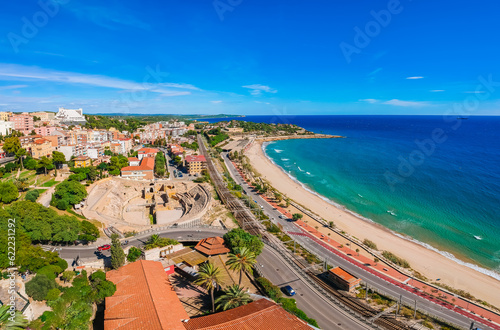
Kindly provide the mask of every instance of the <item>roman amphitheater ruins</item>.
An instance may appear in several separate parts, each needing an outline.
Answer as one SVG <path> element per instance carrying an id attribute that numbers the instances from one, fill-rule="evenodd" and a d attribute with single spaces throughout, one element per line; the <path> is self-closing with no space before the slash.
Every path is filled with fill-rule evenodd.
<path id="1" fill-rule="evenodd" d="M 183 223 L 198 219 L 202 219 L 213 201 L 209 185 L 190 182 L 157 181 L 153 182 L 137 181 L 113 177 L 102 180 L 90 189 L 86 205 L 81 211 L 86 217 L 96 219 L 108 226 L 112 226 L 123 231 L 132 230 L 142 230 L 156 226 L 166 226 Z"/>

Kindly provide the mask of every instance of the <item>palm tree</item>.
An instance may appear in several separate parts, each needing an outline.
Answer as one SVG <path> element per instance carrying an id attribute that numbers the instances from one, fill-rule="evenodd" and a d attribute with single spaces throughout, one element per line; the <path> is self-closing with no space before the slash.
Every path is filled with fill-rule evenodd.
<path id="1" fill-rule="evenodd" d="M 201 265 L 199 270 L 197 279 L 194 282 L 195 284 L 203 286 L 206 289 L 210 291 L 211 298 L 212 304 L 212 312 L 215 312 L 214 297 L 214 290 L 218 287 L 221 280 L 222 274 L 220 269 L 209 262 L 208 262 Z"/>
<path id="2" fill-rule="evenodd" d="M 0 307 L 0 329 L 2 330 L 6 329 L 13 330 L 17 330 L 26 329 L 29 323 L 22 313 L 16 310 L 13 318 L 9 311 L 10 307 L 9 305 L 4 305 Z"/>
<path id="3" fill-rule="evenodd" d="M 249 294 L 243 291 L 243 288 L 236 284 L 228 287 L 224 292 L 225 294 L 217 298 L 215 302 L 217 305 L 217 309 L 221 309 L 225 311 L 233 308 L 248 304 L 251 300 Z"/>
<path id="4" fill-rule="evenodd" d="M 253 266 L 256 262 L 256 258 L 255 254 L 250 251 L 247 247 L 244 247 L 235 249 L 235 253 L 230 253 L 227 260 L 226 265 L 232 270 L 240 272 L 239 285 L 241 285 L 242 276 L 243 272 L 251 272 Z"/>

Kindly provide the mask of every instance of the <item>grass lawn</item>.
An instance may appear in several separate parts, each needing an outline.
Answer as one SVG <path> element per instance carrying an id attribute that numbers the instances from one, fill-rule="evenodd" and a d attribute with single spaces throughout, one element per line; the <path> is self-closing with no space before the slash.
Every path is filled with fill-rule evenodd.
<path id="1" fill-rule="evenodd" d="M 50 179 L 50 180 L 46 182 L 41 185 L 43 187 L 51 187 L 57 184 L 58 182 L 55 181 L 55 179 Z"/>

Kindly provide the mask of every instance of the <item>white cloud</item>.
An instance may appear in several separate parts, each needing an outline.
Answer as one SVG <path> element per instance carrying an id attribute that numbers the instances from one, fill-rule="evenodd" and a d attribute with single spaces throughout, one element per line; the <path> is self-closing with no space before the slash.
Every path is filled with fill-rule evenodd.
<path id="1" fill-rule="evenodd" d="M 419 79 L 423 79 L 425 77 L 421 76 L 409 76 L 411 77 L 407 77 L 406 79 L 413 80 Z"/>
<path id="2" fill-rule="evenodd" d="M 472 94 L 482 94 L 486 92 L 484 91 L 476 90 L 478 91 L 466 91 L 463 93 Z"/>
<path id="3" fill-rule="evenodd" d="M 446 90 L 430 90 L 430 92 L 443 92 Z"/>
<path id="4" fill-rule="evenodd" d="M 210 101 L 211 103 L 216 104 L 218 104 L 224 102 L 220 100 L 216 100 L 214 101 Z"/>
<path id="5" fill-rule="evenodd" d="M 372 104 L 378 102 L 378 100 L 374 99 L 359 99 L 358 101 L 370 103 Z"/>
<path id="6" fill-rule="evenodd" d="M 29 86 L 27 85 L 11 85 L 7 86 L 0 86 L 0 90 L 7 90 L 14 89 L 25 88 Z"/>
<path id="7" fill-rule="evenodd" d="M 277 93 L 277 90 L 273 89 L 270 87 L 265 85 L 257 84 L 254 84 L 250 85 L 246 85 L 241 87 L 246 88 L 247 88 L 251 90 L 250 93 L 251 95 L 258 96 L 262 95 L 263 92 L 268 93 Z"/>
<path id="8" fill-rule="evenodd" d="M 46 81 L 70 84 L 80 84 L 101 87 L 117 89 L 124 91 L 133 91 L 144 90 L 160 94 L 163 96 L 171 96 L 188 95 L 192 93 L 189 90 L 201 90 L 191 84 L 163 83 L 159 82 L 155 83 L 147 82 L 142 83 L 99 75 L 94 75 L 60 71 L 12 64 L 0 63 L 0 80 L 13 81 Z M 180 89 L 185 89 L 185 91 L 179 90 Z"/>
<path id="9" fill-rule="evenodd" d="M 428 102 L 416 101 L 406 101 L 397 99 L 393 99 L 388 101 L 383 102 L 383 104 L 398 106 L 405 107 L 420 107 L 429 105 L 429 103 Z"/>

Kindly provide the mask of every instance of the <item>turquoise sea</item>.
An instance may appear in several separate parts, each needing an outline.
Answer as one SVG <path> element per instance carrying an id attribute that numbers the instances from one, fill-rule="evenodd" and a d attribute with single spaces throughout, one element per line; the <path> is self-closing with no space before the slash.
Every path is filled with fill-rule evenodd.
<path id="1" fill-rule="evenodd" d="M 263 147 L 268 157 L 292 178 L 330 202 L 342 205 L 360 216 L 380 224 L 395 232 L 437 251 L 457 261 L 500 280 L 500 117 L 471 117 L 465 120 L 452 117 L 428 116 L 250 116 L 234 119 L 258 122 L 269 122 L 294 123 L 314 132 L 341 135 L 347 137 L 342 139 L 291 140 L 271 142 Z"/>

